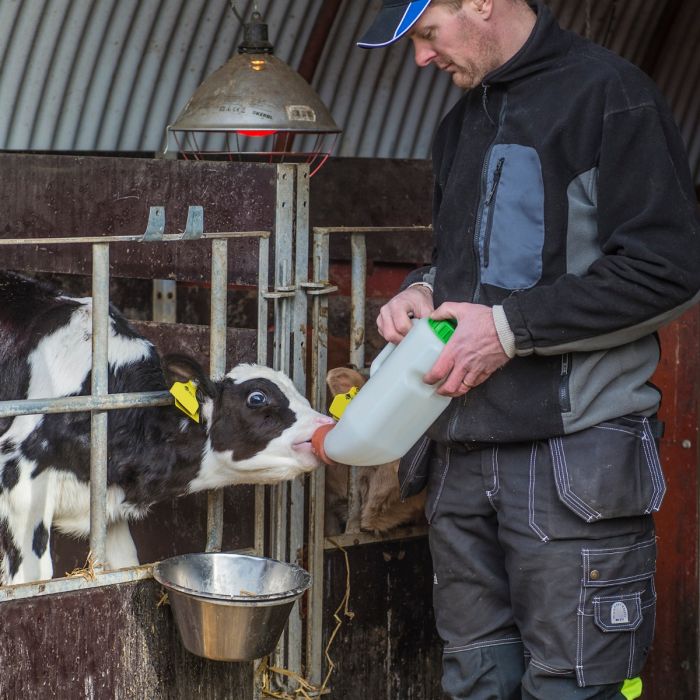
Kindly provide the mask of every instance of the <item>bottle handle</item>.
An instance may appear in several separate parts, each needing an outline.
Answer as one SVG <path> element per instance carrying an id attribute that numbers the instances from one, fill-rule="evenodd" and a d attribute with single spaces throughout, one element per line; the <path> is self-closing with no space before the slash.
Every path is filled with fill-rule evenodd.
<path id="1" fill-rule="evenodd" d="M 391 353 L 396 347 L 396 345 L 392 343 L 388 343 L 380 352 L 373 361 L 370 366 L 370 376 L 371 378 L 384 362 Z"/>
<path id="2" fill-rule="evenodd" d="M 370 366 L 370 377 L 374 375 L 375 373 L 386 360 L 387 358 L 396 347 L 396 344 L 388 343 L 376 357 Z M 412 318 L 412 325 L 415 326 L 421 319 Z"/>

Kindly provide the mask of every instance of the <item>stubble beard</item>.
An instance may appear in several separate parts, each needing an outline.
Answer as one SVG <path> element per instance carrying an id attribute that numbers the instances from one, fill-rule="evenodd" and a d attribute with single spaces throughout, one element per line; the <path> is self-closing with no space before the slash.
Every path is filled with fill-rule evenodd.
<path id="1" fill-rule="evenodd" d="M 474 28 L 465 17 L 461 17 L 460 21 L 465 41 L 479 58 L 475 60 L 465 60 L 464 65 L 452 60 L 452 65 L 457 69 L 452 74 L 453 83 L 460 88 L 466 90 L 479 86 L 487 75 L 501 65 L 494 42 L 484 34 Z"/>

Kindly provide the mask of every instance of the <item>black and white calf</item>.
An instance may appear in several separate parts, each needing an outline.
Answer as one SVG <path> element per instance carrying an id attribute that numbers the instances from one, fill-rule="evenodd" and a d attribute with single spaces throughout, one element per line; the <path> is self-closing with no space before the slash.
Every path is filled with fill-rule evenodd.
<path id="1" fill-rule="evenodd" d="M 110 310 L 109 361 L 109 393 L 163 391 L 175 381 L 194 381 L 200 403 L 200 424 L 193 421 L 173 406 L 110 411 L 108 437 L 107 567 L 118 568 L 139 563 L 126 519 L 142 517 L 152 503 L 187 493 L 239 483 L 271 483 L 291 479 L 320 465 L 311 450 L 310 437 L 320 424 L 332 420 L 314 411 L 284 374 L 258 365 L 238 365 L 220 381 L 211 381 L 194 361 L 181 357 L 160 358 L 153 345 L 133 330 L 117 310 Z M 0 585 L 50 578 L 52 573 L 49 539 L 52 526 L 72 535 L 87 536 L 89 528 L 90 413 L 72 413 L 0 418 Z M 56 397 L 90 394 L 92 299 L 71 298 L 40 282 L 0 271 L 0 400 Z"/>

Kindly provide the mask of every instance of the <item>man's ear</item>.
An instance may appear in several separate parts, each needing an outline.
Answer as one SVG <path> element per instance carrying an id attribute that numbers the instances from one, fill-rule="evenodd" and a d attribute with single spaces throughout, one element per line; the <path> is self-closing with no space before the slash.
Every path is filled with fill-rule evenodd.
<path id="1" fill-rule="evenodd" d="M 493 9 L 493 0 L 470 0 L 471 4 L 478 15 L 485 19 L 488 19 L 492 13 Z"/>
<path id="2" fill-rule="evenodd" d="M 171 354 L 163 357 L 161 363 L 167 385 L 169 386 L 176 382 L 185 382 L 192 381 L 197 385 L 198 391 L 204 394 L 202 398 L 206 397 L 213 398 L 216 392 L 215 384 L 211 381 L 198 362 L 189 356 L 177 354 Z"/>

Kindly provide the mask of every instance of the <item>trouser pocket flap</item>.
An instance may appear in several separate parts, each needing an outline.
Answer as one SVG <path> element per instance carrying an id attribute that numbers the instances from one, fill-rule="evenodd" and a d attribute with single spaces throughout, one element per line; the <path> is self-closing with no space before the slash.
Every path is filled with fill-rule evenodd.
<path id="1" fill-rule="evenodd" d="M 593 596 L 594 618 L 596 625 L 605 632 L 633 631 L 640 626 L 642 619 L 641 592 L 611 596 Z"/>
<path id="2" fill-rule="evenodd" d="M 584 574 L 583 579 L 584 586 L 588 588 L 599 588 L 633 582 L 651 578 L 655 572 L 656 554 L 656 543 L 654 539 L 650 539 L 631 546 L 605 549 L 583 549 L 582 554 Z"/>
<path id="3" fill-rule="evenodd" d="M 605 422 L 574 434 L 550 439 L 549 443 L 558 497 L 567 507 L 588 523 L 604 519 L 638 516 L 656 511 L 660 508 L 666 488 L 650 420 L 642 416 L 629 416 L 613 421 Z"/>

